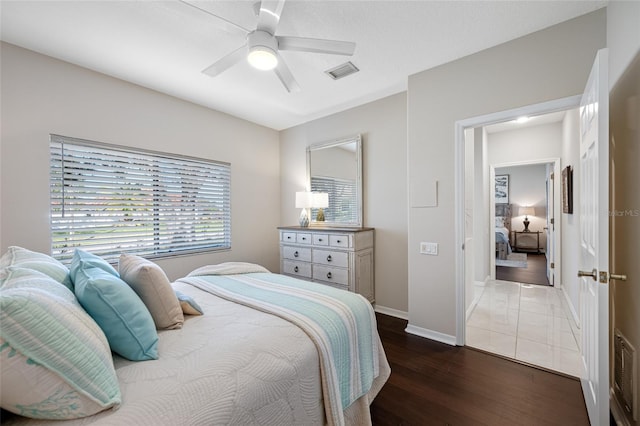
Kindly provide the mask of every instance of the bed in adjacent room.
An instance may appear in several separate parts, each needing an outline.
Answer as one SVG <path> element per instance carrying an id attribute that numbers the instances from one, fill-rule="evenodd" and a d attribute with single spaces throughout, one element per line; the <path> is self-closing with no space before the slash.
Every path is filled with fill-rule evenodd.
<path id="1" fill-rule="evenodd" d="M 198 304 L 204 315 L 185 315 L 183 328 L 158 330 L 157 359 L 145 361 L 131 361 L 113 353 L 113 362 L 121 396 L 120 405 L 83 418 L 61 421 L 30 419 L 10 414 L 1 420 L 8 425 L 209 425 L 226 424 L 249 425 L 294 425 L 307 424 L 352 425 L 371 424 L 369 406 L 390 375 L 390 370 L 376 328 L 375 314 L 369 302 L 357 294 L 269 272 L 256 264 L 228 263 L 201 268 L 171 284 L 172 288 Z M 24 284 L 17 285 L 10 279 L 2 285 L 3 294 L 24 291 Z"/>
<path id="2" fill-rule="evenodd" d="M 511 220 L 511 204 L 495 204 L 495 244 L 496 258 L 503 260 L 507 259 L 507 256 L 513 252 L 510 244 Z"/>

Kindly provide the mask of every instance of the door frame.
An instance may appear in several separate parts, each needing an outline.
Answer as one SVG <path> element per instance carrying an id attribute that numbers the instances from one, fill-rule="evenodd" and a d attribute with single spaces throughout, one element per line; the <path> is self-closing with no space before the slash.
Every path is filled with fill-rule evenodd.
<path id="1" fill-rule="evenodd" d="M 456 345 L 464 346 L 466 341 L 466 331 L 465 268 L 464 254 L 465 232 L 465 129 L 485 126 L 515 119 L 525 115 L 538 115 L 577 108 L 580 106 L 581 95 L 564 98 L 469 118 L 456 121 L 455 126 L 455 162 L 454 166 L 455 184 L 455 248 L 455 252 L 456 320 Z"/>
<path id="2" fill-rule="evenodd" d="M 552 164 L 554 176 L 559 176 L 560 173 L 561 159 L 557 157 L 550 158 L 513 162 L 489 164 L 490 173 L 490 177 L 495 176 L 495 168 L 512 167 L 535 165 L 543 165 Z M 561 218 L 560 207 L 560 186 L 561 182 L 560 179 L 554 178 L 554 218 Z M 495 247 L 495 209 L 490 209 L 489 216 L 489 224 L 491 228 L 489 235 L 489 246 L 486 248 L 492 253 L 492 247 Z M 558 220 L 556 231 L 552 234 L 556 244 L 556 251 L 555 255 L 556 259 L 556 265 L 561 265 L 558 252 L 560 252 L 561 240 L 559 231 L 561 223 Z M 495 256 L 489 256 L 490 260 L 490 278 L 495 280 L 496 274 Z M 491 182 L 490 182 L 489 200 L 494 200 L 494 193 L 495 189 Z M 490 205 L 494 204 L 490 201 Z"/>

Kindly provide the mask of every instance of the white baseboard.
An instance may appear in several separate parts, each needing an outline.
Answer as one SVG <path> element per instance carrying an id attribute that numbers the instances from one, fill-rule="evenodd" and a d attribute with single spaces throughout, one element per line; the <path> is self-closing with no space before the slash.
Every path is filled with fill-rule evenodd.
<path id="1" fill-rule="evenodd" d="M 473 311 L 480 299 L 482 295 L 482 291 L 481 293 L 477 294 L 472 301 L 466 311 L 466 321 L 468 321 Z M 475 280 L 474 285 L 480 287 L 484 287 L 486 284 L 487 279 L 486 278 L 484 282 L 476 281 Z"/>
<path id="2" fill-rule="evenodd" d="M 391 316 L 402 319 L 407 320 L 409 319 L 408 312 L 402 311 L 387 307 L 378 305 L 376 304 L 374 307 L 374 311 L 383 314 Z"/>
<path id="3" fill-rule="evenodd" d="M 429 339 L 433 340 L 453 346 L 456 346 L 456 337 L 431 330 L 418 327 L 410 324 L 406 327 L 405 332 Z"/>
<path id="4" fill-rule="evenodd" d="M 577 326 L 579 328 L 581 327 L 580 320 L 580 319 L 566 291 L 564 286 L 562 286 L 562 292 L 565 298 L 565 300 L 569 309 L 574 322 Z"/>

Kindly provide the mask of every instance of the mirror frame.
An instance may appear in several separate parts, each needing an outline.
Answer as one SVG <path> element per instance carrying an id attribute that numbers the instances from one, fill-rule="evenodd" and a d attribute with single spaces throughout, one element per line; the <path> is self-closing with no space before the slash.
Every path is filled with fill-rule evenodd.
<path id="1" fill-rule="evenodd" d="M 362 139 L 360 134 L 341 139 L 309 145 L 306 150 L 307 156 L 307 190 L 310 191 L 311 185 L 311 153 L 315 151 L 347 144 L 352 143 L 356 143 L 356 158 L 357 162 L 356 169 L 356 194 L 357 216 L 357 222 L 318 222 L 312 219 L 311 224 L 315 226 L 354 227 L 363 227 L 363 190 L 362 167 Z"/>

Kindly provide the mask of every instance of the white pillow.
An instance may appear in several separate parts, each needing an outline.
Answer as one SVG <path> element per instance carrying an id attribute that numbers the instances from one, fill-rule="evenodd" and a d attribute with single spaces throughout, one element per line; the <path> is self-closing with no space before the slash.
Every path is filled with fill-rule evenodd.
<path id="1" fill-rule="evenodd" d="M 0 292 L 0 358 L 1 369 L 0 406 L 9 411 L 27 417 L 43 419 L 72 419 L 88 416 L 121 403 L 121 395 L 110 349 L 105 336 L 101 329 L 81 307 L 70 290 L 46 275 L 20 268 L 8 268 L 6 281 Z"/>
<path id="2" fill-rule="evenodd" d="M 101 412 L 104 408 L 95 401 L 77 390 L 64 380 L 55 372 L 37 363 L 9 345 L 4 339 L 0 338 L 0 375 L 2 383 L 0 390 L 0 399 L 2 407 L 22 416 L 45 419 L 72 419 L 78 417 L 73 413 L 89 413 L 85 415 Z"/>
<path id="3" fill-rule="evenodd" d="M 12 266 L 17 266 L 34 270 L 46 274 L 58 282 L 63 284 L 72 291 L 73 285 L 69 273 L 69 269 L 59 261 L 43 253 L 40 253 L 16 246 L 11 246 L 5 254 L 0 259 L 0 268 L 4 268 Z M 0 278 L 0 285 L 4 282 L 5 278 Z"/>

